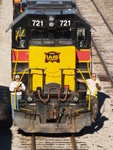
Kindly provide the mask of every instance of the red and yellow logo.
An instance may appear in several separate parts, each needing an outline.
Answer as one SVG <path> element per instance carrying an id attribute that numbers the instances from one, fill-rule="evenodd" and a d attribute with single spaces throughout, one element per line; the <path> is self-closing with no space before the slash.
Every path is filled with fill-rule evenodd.
<path id="1" fill-rule="evenodd" d="M 51 52 L 45 53 L 45 61 L 46 63 L 50 62 L 54 63 L 52 62 L 56 62 L 59 63 L 60 62 L 60 58 L 59 57 L 60 53 L 59 53 L 52 51 Z"/>

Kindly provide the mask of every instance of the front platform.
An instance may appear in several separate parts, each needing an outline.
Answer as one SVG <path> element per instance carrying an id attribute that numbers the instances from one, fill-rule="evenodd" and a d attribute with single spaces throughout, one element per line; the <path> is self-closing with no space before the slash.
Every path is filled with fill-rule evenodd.
<path id="1" fill-rule="evenodd" d="M 86 126 L 90 126 L 91 124 L 91 116 L 90 112 L 85 112 L 81 114 L 75 117 L 75 116 L 70 117 L 68 116 L 67 115 L 65 123 L 60 123 L 61 120 L 63 116 L 58 121 L 54 123 L 40 123 L 40 119 L 39 116 L 35 116 L 35 119 L 34 116 L 29 116 L 27 115 L 23 112 L 19 111 L 15 111 L 15 114 L 14 125 L 18 126 L 20 129 L 27 133 L 76 133 L 78 132 Z"/>

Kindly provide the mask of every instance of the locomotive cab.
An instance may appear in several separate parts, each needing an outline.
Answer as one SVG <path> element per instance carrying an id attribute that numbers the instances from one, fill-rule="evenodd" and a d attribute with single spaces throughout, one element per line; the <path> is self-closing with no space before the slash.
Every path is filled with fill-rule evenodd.
<path id="1" fill-rule="evenodd" d="M 81 17 L 77 13 L 75 9 L 75 3 L 70 0 L 53 1 L 53 0 L 44 1 L 46 0 L 36 0 L 32 1 L 28 0 L 23 12 L 15 18 L 11 26 L 12 30 L 12 71 L 13 79 L 15 74 L 21 74 L 21 79 L 26 85 L 27 89 L 22 99 L 19 103 L 19 110 L 15 110 L 15 117 L 14 121 L 16 125 L 25 132 L 29 132 L 33 133 L 37 132 L 46 133 L 72 133 L 79 132 L 83 127 L 91 125 L 91 100 L 86 101 L 85 94 L 88 87 L 87 82 L 86 85 L 77 83 L 77 78 L 83 78 L 84 80 L 90 77 L 91 65 L 91 40 L 90 25 Z"/>

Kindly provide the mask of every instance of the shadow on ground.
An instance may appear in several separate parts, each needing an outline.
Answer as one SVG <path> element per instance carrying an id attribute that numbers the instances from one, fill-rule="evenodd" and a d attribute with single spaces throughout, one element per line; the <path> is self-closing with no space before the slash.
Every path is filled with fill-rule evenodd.
<path id="1" fill-rule="evenodd" d="M 98 106 L 99 110 L 98 108 L 98 113 L 95 123 L 92 124 L 91 127 L 85 127 L 81 132 L 76 135 L 77 136 L 81 136 L 85 134 L 93 134 L 95 132 L 99 131 L 103 126 L 105 121 L 108 121 L 108 118 L 107 117 L 102 115 L 105 110 L 103 109 L 105 109 L 104 106 L 104 101 L 107 100 L 105 99 L 110 100 L 106 98 L 110 98 L 109 95 L 105 94 L 106 93 L 99 92 L 98 95 L 98 103 L 99 101 Z M 100 110 L 102 109 L 102 114 Z"/>
<path id="2" fill-rule="evenodd" d="M 0 150 L 11 150 L 12 136 L 11 130 L 9 128 L 11 127 L 12 123 L 11 111 L 10 96 L 9 87 L 4 86 L 0 86 Z"/>
<path id="3" fill-rule="evenodd" d="M 12 133 L 10 129 L 8 129 L 4 128 L 3 130 L 3 127 L 1 131 L 0 129 L 0 150 L 11 150 L 12 137 Z"/>

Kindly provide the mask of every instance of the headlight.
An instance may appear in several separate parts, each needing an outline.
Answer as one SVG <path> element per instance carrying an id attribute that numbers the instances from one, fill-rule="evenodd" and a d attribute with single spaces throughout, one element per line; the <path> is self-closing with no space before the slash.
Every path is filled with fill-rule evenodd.
<path id="1" fill-rule="evenodd" d="M 28 102 L 32 102 L 33 98 L 30 96 L 27 98 Z"/>
<path id="2" fill-rule="evenodd" d="M 53 27 L 54 26 L 54 22 L 50 22 L 49 25 L 49 27 Z"/>
<path id="3" fill-rule="evenodd" d="M 78 102 L 79 99 L 77 95 L 74 95 L 72 99 L 74 102 Z"/>
<path id="4" fill-rule="evenodd" d="M 49 16 L 49 21 L 54 21 L 54 17 L 53 16 Z"/>

